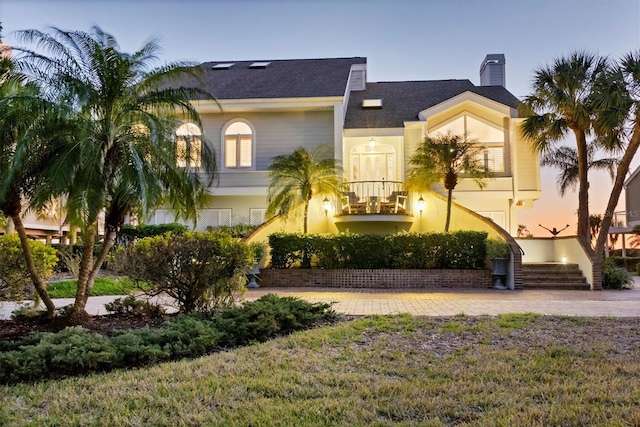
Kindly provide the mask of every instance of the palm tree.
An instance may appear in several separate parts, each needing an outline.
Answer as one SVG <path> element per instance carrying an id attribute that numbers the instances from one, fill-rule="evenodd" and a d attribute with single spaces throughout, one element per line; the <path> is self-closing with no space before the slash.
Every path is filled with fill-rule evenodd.
<path id="1" fill-rule="evenodd" d="M 578 178 L 579 168 L 576 149 L 568 146 L 559 146 L 561 147 L 551 148 L 545 152 L 541 159 L 541 166 L 549 166 L 558 168 L 560 171 L 557 178 L 557 183 L 561 196 L 564 196 L 568 189 L 575 189 L 578 184 Z M 613 182 L 615 175 L 615 169 L 618 164 L 618 158 L 610 158 L 594 159 L 596 148 L 594 143 L 587 144 L 587 170 L 603 170 L 608 172 Z"/>
<path id="2" fill-rule="evenodd" d="M 73 106 L 75 115 L 69 122 L 76 132 L 52 145 L 51 161 L 39 172 L 47 180 L 46 191 L 33 194 L 34 206 L 42 206 L 53 197 L 65 197 L 67 214 L 71 225 L 80 227 L 83 246 L 75 302 L 69 316 L 72 322 L 82 322 L 87 316 L 85 307 L 95 279 L 127 214 L 133 211 L 147 214 L 161 205 L 170 205 L 177 213 L 177 218 L 194 218 L 215 173 L 214 155 L 206 144 L 202 145 L 200 167 L 197 171 L 178 166 L 175 141 L 176 129 L 184 119 L 202 128 L 199 115 L 189 100 L 212 97 L 197 89 L 171 86 L 171 80 L 187 73 L 194 74 L 193 64 L 174 63 L 158 68 L 152 67 L 160 48 L 155 41 L 148 42 L 134 54 L 121 53 L 114 37 L 94 26 L 90 33 L 49 28 L 47 32 L 28 30 L 17 33 L 22 41 L 35 44 L 40 51 L 22 48 L 21 69 L 31 77 L 40 81 L 54 100 Z M 104 213 L 105 236 L 100 254 L 94 260 L 93 253 L 98 233 L 98 219 Z M 185 154 L 189 158 L 201 149 L 191 145 L 188 138 Z"/>
<path id="3" fill-rule="evenodd" d="M 517 237 L 521 238 L 522 237 L 533 237 L 531 232 L 530 232 L 525 224 L 518 224 L 517 233 Z"/>
<path id="4" fill-rule="evenodd" d="M 39 134 L 46 133 L 51 135 L 51 127 L 45 130 L 47 121 L 54 106 L 47 104 L 40 96 L 40 90 L 35 84 L 26 82 L 23 76 L 15 72 L 13 63 L 9 58 L 0 58 L 0 214 L 2 214 L 2 223 L 6 226 L 6 218 L 10 218 L 19 237 L 28 272 L 37 294 L 45 305 L 49 317 L 55 316 L 55 307 L 46 290 L 46 284 L 37 271 L 30 249 L 28 237 L 22 221 L 23 201 L 23 193 L 38 187 L 38 174 L 33 171 L 37 168 L 38 158 L 41 158 L 42 139 Z"/>
<path id="5" fill-rule="evenodd" d="M 602 225 L 602 222 L 603 218 L 601 214 L 591 214 L 589 218 L 590 234 L 592 245 L 594 240 L 598 235 Z"/>
<path id="6" fill-rule="evenodd" d="M 598 110 L 595 125 L 600 138 L 605 146 L 623 153 L 618 164 L 614 184 L 607 205 L 601 229 L 597 240 L 595 249 L 596 253 L 602 253 L 605 247 L 614 211 L 617 205 L 630 165 L 640 146 L 640 50 L 626 55 L 599 80 L 594 92 L 594 103 Z"/>
<path id="7" fill-rule="evenodd" d="M 486 168 L 484 162 L 484 148 L 474 140 L 469 140 L 465 136 L 455 135 L 450 132 L 448 134 L 435 137 L 426 137 L 409 161 L 413 168 L 408 174 L 407 187 L 419 190 L 428 188 L 433 184 L 441 181 L 447 192 L 447 213 L 445 227 L 445 232 L 449 231 L 451 213 L 452 193 L 460 178 L 470 177 L 481 189 L 486 186 L 484 179 L 494 176 Z"/>
<path id="8" fill-rule="evenodd" d="M 520 113 L 525 119 L 522 125 L 523 135 L 531 140 L 533 148 L 539 152 L 546 153 L 558 142 L 571 133 L 575 136 L 577 153 L 578 205 L 578 235 L 588 239 L 589 235 L 588 220 L 589 216 L 588 197 L 588 148 L 587 137 L 592 133 L 593 127 L 594 104 L 592 98 L 592 91 L 596 81 L 607 69 L 607 61 L 594 55 L 582 52 L 573 52 L 569 56 L 556 59 L 551 66 L 546 66 L 536 70 L 534 74 L 532 93 L 524 98 L 520 106 Z"/>
<path id="9" fill-rule="evenodd" d="M 297 207 L 304 206 L 303 223 L 303 230 L 306 235 L 308 228 L 308 217 L 309 203 L 314 197 L 331 196 L 341 196 L 343 189 L 342 169 L 338 160 L 333 157 L 333 148 L 327 144 L 322 144 L 311 150 L 299 146 L 289 155 L 280 155 L 273 158 L 268 170 L 269 181 L 268 188 L 268 204 L 266 216 L 281 215 L 285 220 Z"/>

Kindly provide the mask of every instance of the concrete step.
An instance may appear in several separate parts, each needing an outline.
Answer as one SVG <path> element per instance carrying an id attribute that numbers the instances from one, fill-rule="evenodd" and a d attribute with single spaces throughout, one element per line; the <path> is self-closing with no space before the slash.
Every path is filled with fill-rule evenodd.
<path id="1" fill-rule="evenodd" d="M 589 287 L 577 264 L 547 263 L 527 263 L 522 265 L 523 281 L 523 289 L 542 289 L 565 290 L 588 290 Z"/>

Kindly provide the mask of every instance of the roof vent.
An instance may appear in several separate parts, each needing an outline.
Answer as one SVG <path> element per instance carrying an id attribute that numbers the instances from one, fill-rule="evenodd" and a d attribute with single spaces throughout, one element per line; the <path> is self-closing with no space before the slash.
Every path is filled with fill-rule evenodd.
<path id="1" fill-rule="evenodd" d="M 249 68 L 259 69 L 263 69 L 268 67 L 271 63 L 272 62 L 255 62 L 251 64 L 250 63 Z"/>
<path id="2" fill-rule="evenodd" d="M 229 69 L 233 67 L 236 64 L 234 63 L 219 63 L 213 66 L 212 67 L 213 70 Z"/>
<path id="3" fill-rule="evenodd" d="M 362 107 L 365 108 L 382 108 L 382 99 L 364 99 L 362 102 Z"/>

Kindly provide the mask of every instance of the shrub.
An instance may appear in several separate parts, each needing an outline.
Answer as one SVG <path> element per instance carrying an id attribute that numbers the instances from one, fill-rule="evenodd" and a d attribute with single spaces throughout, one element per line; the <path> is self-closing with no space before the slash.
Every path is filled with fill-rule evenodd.
<path id="1" fill-rule="evenodd" d="M 16 234 L 0 236 L 0 298 L 20 300 L 35 293 L 26 265 L 19 238 Z M 52 248 L 39 241 L 30 240 L 29 245 L 33 258 L 37 272 L 40 277 L 47 277 L 51 275 L 58 260 L 56 256 L 56 251 Z"/>
<path id="2" fill-rule="evenodd" d="M 223 309 L 218 312 L 183 314 L 163 324 L 160 329 L 143 328 L 139 330 L 122 332 L 112 338 L 93 333 L 81 327 L 71 327 L 57 333 L 44 332 L 33 333 L 17 341 L 0 342 L 0 383 L 7 384 L 22 381 L 30 381 L 58 376 L 108 370 L 120 367 L 134 367 L 143 364 L 185 357 L 195 357 L 215 351 L 224 346 L 236 346 L 258 341 L 265 341 L 276 336 L 308 328 L 323 320 L 334 319 L 336 315 L 327 304 L 318 303 L 314 304 L 292 297 L 282 298 L 269 294 L 253 302 L 247 302 L 242 306 Z"/>
<path id="3" fill-rule="evenodd" d="M 341 233 L 333 235 L 315 235 L 276 233 L 269 236 L 269 242 L 271 249 L 271 268 L 307 268 L 314 267 L 332 269 L 420 268 L 457 269 L 480 269 L 485 267 L 487 233 L 470 231 L 458 231 L 450 233 L 402 233 L 391 235 Z"/>
<path id="4" fill-rule="evenodd" d="M 116 240 L 116 246 L 127 246 L 141 239 L 148 237 L 162 236 L 170 233 L 174 235 L 182 235 L 188 231 L 188 227 L 178 223 L 167 223 L 169 224 L 146 225 L 132 226 L 127 224 L 123 225 L 118 233 Z"/>
<path id="5" fill-rule="evenodd" d="M 214 318 L 216 329 L 222 333 L 220 343 L 229 346 L 244 345 L 253 342 L 263 342 L 276 335 L 288 334 L 300 330 L 307 329 L 321 320 L 334 319 L 337 313 L 330 309 L 330 304 L 318 303 L 313 304 L 294 297 L 279 297 L 273 294 L 268 294 L 255 301 L 245 303 L 240 307 L 232 307 L 225 310 Z"/>
<path id="6" fill-rule="evenodd" d="M 637 265 L 640 264 L 640 257 L 628 257 L 630 256 L 624 257 L 612 256 L 608 258 L 618 267 L 623 267 L 629 271 L 634 271 L 637 269 Z"/>
<path id="7" fill-rule="evenodd" d="M 220 226 L 216 227 L 208 226 L 205 231 L 212 232 L 219 232 L 226 233 L 236 238 L 246 238 L 254 231 L 259 227 L 255 226 L 244 224 L 239 224 L 231 226 Z"/>
<path id="8" fill-rule="evenodd" d="M 623 267 L 617 266 L 614 261 L 609 258 L 603 260 L 602 265 L 602 286 L 606 289 L 629 289 L 633 288 L 633 278 L 629 272 Z"/>
<path id="9" fill-rule="evenodd" d="M 122 298 L 118 298 L 104 305 L 106 310 L 111 313 L 122 314 L 131 314 L 135 316 L 146 317 L 157 317 L 162 315 L 165 311 L 163 307 L 157 304 L 152 303 L 147 300 L 138 299 L 131 295 Z"/>
<path id="10" fill-rule="evenodd" d="M 120 251 L 116 255 L 118 268 L 137 282 L 146 284 L 146 292 L 151 295 L 165 293 L 174 299 L 180 311 L 187 312 L 207 310 L 216 307 L 234 305 L 238 294 L 243 291 L 246 280 L 245 274 L 255 262 L 249 245 L 223 233 L 188 232 L 183 235 L 172 235 L 149 237 L 141 240 L 131 247 Z"/>

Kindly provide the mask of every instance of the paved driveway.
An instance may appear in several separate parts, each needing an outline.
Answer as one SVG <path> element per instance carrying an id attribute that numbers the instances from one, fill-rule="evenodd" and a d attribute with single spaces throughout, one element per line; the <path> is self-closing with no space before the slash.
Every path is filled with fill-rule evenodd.
<path id="1" fill-rule="evenodd" d="M 263 288 L 255 290 L 248 290 L 245 295 L 246 300 L 252 300 L 268 293 L 275 293 L 281 296 L 292 296 L 301 298 L 311 302 L 331 302 L 336 311 L 351 315 L 391 314 L 402 313 L 425 316 L 449 316 L 459 314 L 474 315 L 534 312 L 533 313 L 578 316 L 589 316 L 640 317 L 640 277 L 635 277 L 635 288 L 631 290 L 575 291 L 526 290 L 504 291 L 488 289 L 473 290 L 423 289 L 399 290 L 325 288 L 318 289 L 304 288 Z M 107 314 L 104 305 L 117 297 L 91 297 L 87 306 L 87 311 L 92 314 Z M 0 302 L 0 318 L 6 319 L 15 308 L 15 303 Z M 55 304 L 59 307 L 72 303 L 73 299 L 56 299 Z"/>

